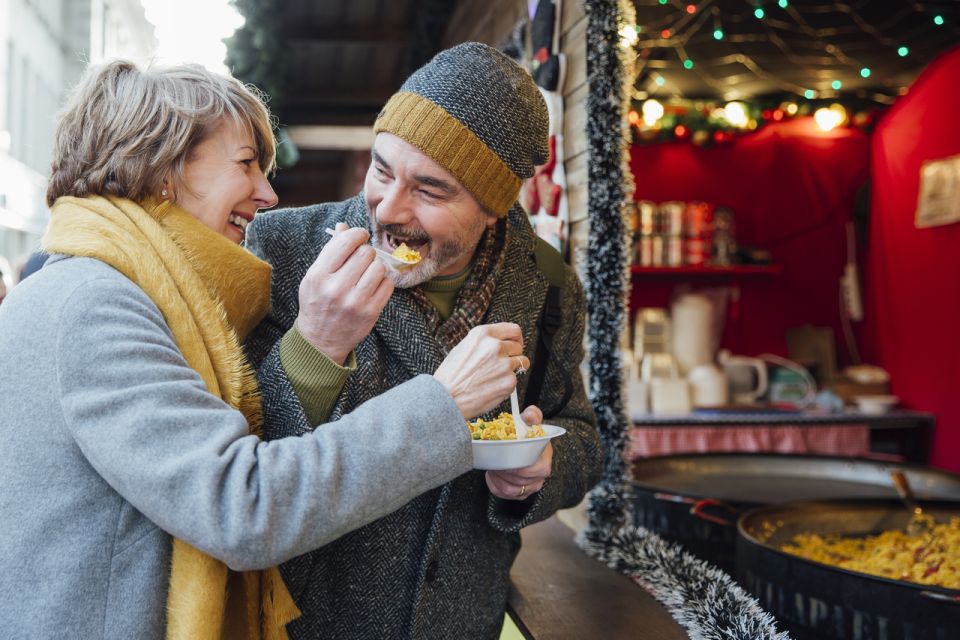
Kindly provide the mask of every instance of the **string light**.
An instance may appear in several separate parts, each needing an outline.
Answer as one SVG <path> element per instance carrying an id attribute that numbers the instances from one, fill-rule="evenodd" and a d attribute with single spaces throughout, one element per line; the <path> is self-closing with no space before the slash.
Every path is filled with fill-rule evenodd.
<path id="1" fill-rule="evenodd" d="M 704 89 L 729 101 L 738 101 L 750 95 L 756 88 L 746 79 L 746 90 L 740 90 L 742 74 L 729 77 L 714 77 L 713 70 L 740 64 L 758 79 L 766 91 L 772 89 L 793 95 L 799 102 L 764 103 L 763 119 L 756 100 L 749 99 L 753 115 L 734 109 L 733 123 L 722 104 L 691 103 L 688 107 L 677 106 L 674 101 L 683 98 L 687 79 L 670 86 L 671 104 L 654 131 L 648 127 L 642 139 L 684 137 L 698 145 L 697 136 L 709 129 L 706 145 L 728 137 L 714 133 L 724 131 L 733 138 L 737 132 L 793 117 L 813 114 L 816 109 L 808 101 L 839 95 L 841 91 L 855 92 L 843 100 L 852 115 L 864 116 L 860 101 L 872 101 L 875 105 L 867 107 L 871 127 L 877 105 L 893 103 L 898 85 L 889 86 L 885 80 L 876 86 L 862 81 L 885 77 L 888 68 L 880 51 L 850 55 L 843 49 L 863 47 L 863 43 L 848 40 L 832 41 L 833 37 L 847 33 L 846 28 L 825 27 L 819 18 L 810 23 L 811 13 L 838 12 L 850 17 L 861 30 L 902 58 L 909 57 L 926 62 L 929 45 L 911 52 L 908 43 L 882 33 L 857 13 L 857 7 L 849 2 L 834 1 L 831 8 L 813 11 L 785 0 L 777 0 L 776 4 L 762 0 L 746 0 L 748 9 L 760 23 L 749 23 L 749 17 L 741 13 L 733 17 L 734 27 L 721 23 L 721 11 L 717 3 L 694 0 L 660 0 L 652 5 L 647 1 L 647 14 L 642 18 L 648 29 L 636 28 L 636 40 L 624 30 L 621 34 L 637 50 L 636 63 L 637 81 L 633 96 L 639 105 L 650 95 L 662 95 L 670 74 L 696 68 Z M 778 31 L 794 30 L 828 57 L 814 60 L 812 77 L 778 75 L 772 53 L 765 51 L 766 57 L 742 52 L 754 50 L 748 44 L 762 41 L 767 22 L 774 31 L 766 33 L 785 59 L 779 62 L 801 67 L 807 64 L 805 54 L 791 50 L 792 40 L 774 37 Z M 707 48 L 708 58 L 700 59 L 704 54 L 692 47 L 704 44 L 704 39 L 730 43 L 726 55 Z M 944 15 L 930 11 L 921 21 L 928 26 L 932 20 L 938 27 L 946 24 Z M 915 0 L 908 3 L 920 14 L 930 10 Z M 880 65 L 876 72 L 860 56 Z M 663 50 L 673 49 L 677 57 L 664 55 Z M 776 12 L 767 16 L 766 7 Z M 945 29 L 929 33 L 945 34 Z M 779 15 L 774 6 L 786 12 Z"/>
<path id="2" fill-rule="evenodd" d="M 621 48 L 631 48 L 638 42 L 639 36 L 636 28 L 626 25 L 620 29 L 619 34 L 621 38 L 620 41 Z"/>
<path id="3" fill-rule="evenodd" d="M 839 104 L 833 104 L 828 107 L 818 109 L 814 114 L 814 121 L 821 130 L 827 132 L 845 123 L 847 119 L 847 113 L 843 106 Z"/>
<path id="4" fill-rule="evenodd" d="M 665 111 L 663 105 L 658 101 L 654 99 L 648 99 L 643 104 L 641 109 L 642 111 L 644 124 L 649 127 L 653 127 L 663 116 Z"/>
<path id="5" fill-rule="evenodd" d="M 723 111 L 722 117 L 732 125 L 738 127 L 746 127 L 749 120 L 746 106 L 743 102 L 734 101 L 726 104 Z"/>

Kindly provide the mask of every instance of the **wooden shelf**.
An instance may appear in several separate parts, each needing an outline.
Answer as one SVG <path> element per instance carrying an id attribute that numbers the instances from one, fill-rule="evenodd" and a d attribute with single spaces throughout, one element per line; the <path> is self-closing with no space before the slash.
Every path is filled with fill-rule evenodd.
<path id="1" fill-rule="evenodd" d="M 646 267 L 633 264 L 630 268 L 632 276 L 675 276 L 687 278 L 694 277 L 746 277 L 775 275 L 781 273 L 781 265 L 774 264 L 770 265 L 746 265 L 714 266 Z"/>

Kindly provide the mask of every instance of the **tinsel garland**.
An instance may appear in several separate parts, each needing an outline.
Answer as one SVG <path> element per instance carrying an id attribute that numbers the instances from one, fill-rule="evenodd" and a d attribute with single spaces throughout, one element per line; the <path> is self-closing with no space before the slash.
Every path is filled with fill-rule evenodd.
<path id="1" fill-rule="evenodd" d="M 597 415 L 599 429 L 605 452 L 605 467 L 601 481 L 590 494 L 588 504 L 589 524 L 583 535 L 589 540 L 600 544 L 624 523 L 630 486 L 626 479 L 627 469 L 623 456 L 627 424 L 621 392 L 619 345 L 624 323 L 627 257 L 626 228 L 623 214 L 627 196 L 623 137 L 610 135 L 615 131 L 622 131 L 626 113 L 623 50 L 618 46 L 620 29 L 623 25 L 617 0 L 587 0 L 584 5 L 587 16 L 587 73 L 589 86 L 587 135 L 588 141 L 588 205 L 589 227 L 586 290 L 589 313 L 588 332 L 590 349 L 589 362 L 589 396 Z"/>
<path id="2" fill-rule="evenodd" d="M 776 631 L 774 618 L 767 612 L 723 571 L 683 550 L 680 545 L 665 541 L 655 534 L 641 527 L 625 527 L 602 543 L 588 543 L 582 545 L 586 552 L 613 568 L 630 577 L 665 606 L 674 618 L 688 633 L 691 640 L 789 640 L 788 633 Z"/>
<path id="3" fill-rule="evenodd" d="M 624 454 L 627 424 L 622 398 L 619 348 L 626 306 L 627 243 L 624 205 L 632 199 L 633 184 L 627 157 L 630 135 L 627 118 L 629 93 L 624 81 L 632 81 L 631 63 L 626 51 L 619 45 L 621 27 L 635 23 L 630 0 L 584 0 L 587 17 L 588 136 L 588 199 L 589 229 L 586 286 L 589 315 L 590 373 L 589 396 L 596 413 L 606 461 L 601 481 L 588 497 L 589 524 L 578 536 L 577 543 L 591 555 L 635 580 L 666 606 L 676 621 L 696 640 L 787 640 L 787 634 L 777 633 L 773 618 L 724 572 L 684 552 L 680 546 L 666 542 L 651 532 L 627 524 L 632 491 Z"/>

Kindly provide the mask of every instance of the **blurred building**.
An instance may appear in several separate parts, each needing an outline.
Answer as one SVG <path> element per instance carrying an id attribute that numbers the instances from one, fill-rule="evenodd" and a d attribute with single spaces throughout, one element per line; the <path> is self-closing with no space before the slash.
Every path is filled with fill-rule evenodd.
<path id="1" fill-rule="evenodd" d="M 48 218 L 44 197 L 48 175 L 56 114 L 69 90 L 77 81 L 88 63 L 114 57 L 145 59 L 157 49 L 154 28 L 145 18 L 140 0 L 0 0 L 0 268 L 8 285 L 16 281 L 11 272 L 37 247 Z"/>

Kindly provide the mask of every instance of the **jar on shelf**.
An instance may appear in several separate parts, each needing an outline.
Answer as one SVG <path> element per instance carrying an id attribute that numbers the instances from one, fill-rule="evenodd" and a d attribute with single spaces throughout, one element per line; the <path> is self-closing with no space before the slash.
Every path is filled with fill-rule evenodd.
<path id="1" fill-rule="evenodd" d="M 635 248 L 634 263 L 648 267 L 654 265 L 654 255 L 653 242 L 657 212 L 657 204 L 651 201 L 644 200 L 636 203 L 635 216 L 636 232 L 633 236 Z"/>
<path id="2" fill-rule="evenodd" d="M 654 266 L 663 266 L 678 267 L 683 265 L 683 224 L 685 203 L 678 201 L 669 201 L 661 204 L 658 210 L 659 216 L 659 230 L 654 232 L 662 239 L 662 262 L 658 263 L 654 259 Z M 657 258 L 657 247 L 654 245 L 654 258 Z"/>
<path id="3" fill-rule="evenodd" d="M 700 201 L 687 202 L 684 212 L 684 234 L 683 263 L 688 265 L 697 266 L 703 265 L 709 261 L 711 256 L 711 230 L 712 206 L 708 203 Z"/>
<path id="4" fill-rule="evenodd" d="M 736 263 L 737 246 L 735 235 L 735 225 L 733 211 L 726 207 L 718 207 L 713 214 L 713 234 L 712 263 L 719 266 L 728 266 Z"/>

